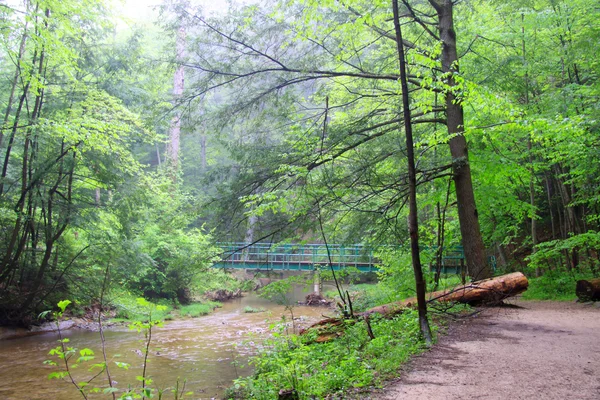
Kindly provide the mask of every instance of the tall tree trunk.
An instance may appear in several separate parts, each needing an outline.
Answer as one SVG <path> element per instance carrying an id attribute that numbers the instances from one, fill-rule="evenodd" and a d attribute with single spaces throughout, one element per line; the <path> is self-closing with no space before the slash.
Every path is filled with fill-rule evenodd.
<path id="1" fill-rule="evenodd" d="M 28 190 L 28 182 L 30 137 L 32 129 L 28 128 L 25 136 L 21 174 L 21 191 L 20 198 L 14 208 L 18 215 L 13 228 L 4 254 L 0 263 L 0 283 L 6 282 L 9 278 L 12 271 L 16 269 L 21 255 L 27 239 L 27 233 L 28 215 L 23 215 Z M 12 149 L 17 131 L 21 113 L 24 107 L 31 84 L 33 78 L 30 76 L 23 90 L 15 116 L 6 152 L 0 180 L 0 197 L 4 192 L 4 181 L 6 177 Z M 38 49 L 34 50 L 31 71 L 31 75 L 36 77 L 41 81 L 43 77 L 45 58 L 45 52 L 43 44 L 39 52 L 39 60 L 38 57 Z M 29 125 L 35 124 L 41 110 L 43 102 L 43 88 L 36 93 L 34 108 L 29 119 Z M 44 24 L 47 29 L 48 21 L 50 14 L 50 10 L 46 9 L 45 13 L 46 19 Z M 37 29 L 35 33 L 39 36 Z M 18 239 L 20 235 L 21 240 Z"/>
<path id="2" fill-rule="evenodd" d="M 6 126 L 10 117 L 14 100 L 15 91 L 18 83 L 21 72 L 21 64 L 25 51 L 25 47 L 27 40 L 28 34 L 27 30 L 29 21 L 26 19 L 25 25 L 24 27 L 18 54 L 15 63 L 15 73 L 11 83 L 11 87 L 8 99 L 4 118 L 2 124 L 0 132 L 0 149 L 2 146 L 4 135 L 4 129 Z"/>
<path id="3" fill-rule="evenodd" d="M 535 175 L 534 160 L 532 152 L 532 141 L 531 134 L 528 134 L 527 143 L 528 155 L 530 167 L 529 196 L 530 206 L 530 213 L 532 248 L 532 253 L 535 253 L 537 242 L 538 244 L 537 235 L 536 213 L 535 200 Z M 529 107 L 530 100 L 529 91 L 529 76 L 527 68 L 527 58 L 525 32 L 525 17 L 524 13 L 521 13 L 521 19 L 522 27 L 521 31 L 522 35 L 522 56 L 525 69 L 524 79 L 525 95 L 525 106 Z M 541 276 L 541 271 L 539 267 L 536 270 L 536 276 Z"/>
<path id="4" fill-rule="evenodd" d="M 182 25 L 177 32 L 176 45 L 176 57 L 177 67 L 174 75 L 173 104 L 175 108 L 175 114 L 172 120 L 169 132 L 169 140 L 167 146 L 167 163 L 173 175 L 173 179 L 176 179 L 179 168 L 180 137 L 181 131 L 181 119 L 182 113 L 179 107 L 179 102 L 183 93 L 184 89 L 185 76 L 184 71 L 183 61 L 185 57 L 185 49 L 186 33 L 185 29 Z"/>
<path id="5" fill-rule="evenodd" d="M 40 296 L 39 292 L 42 287 L 47 270 L 51 265 L 50 261 L 53 254 L 56 254 L 56 244 L 70 223 L 73 181 L 76 153 L 73 152 L 72 163 L 68 172 L 64 171 L 63 161 L 61 161 L 58 175 L 54 184 L 48 191 L 48 197 L 46 211 L 44 231 L 45 243 L 44 255 L 41 262 L 35 277 L 30 288 L 30 292 L 20 308 L 21 313 L 25 314 L 30 311 L 30 308 L 36 298 Z M 66 185 L 66 194 L 65 198 L 67 206 L 58 216 L 55 223 L 55 196 L 65 176 L 67 180 Z M 64 151 L 64 141 L 62 145 Z"/>
<path id="6" fill-rule="evenodd" d="M 244 244 L 247 246 L 251 245 L 254 241 L 255 231 L 256 225 L 258 221 L 258 217 L 255 215 L 251 215 L 248 219 L 248 225 L 246 231 L 244 240 Z M 242 255 L 244 261 L 248 261 L 249 257 L 249 249 L 247 248 L 243 251 Z"/>
<path id="7" fill-rule="evenodd" d="M 500 260 L 502 266 L 506 267 L 508 264 L 506 256 L 501 244 L 500 243 L 496 243 L 496 246 Z"/>
<path id="8" fill-rule="evenodd" d="M 436 265 L 436 270 L 434 279 L 435 285 L 434 291 L 435 289 L 436 291 L 440 281 L 443 259 L 443 252 L 445 244 L 445 226 L 446 212 L 447 212 L 450 195 L 452 181 L 449 179 L 446 192 L 445 201 L 443 209 L 440 206 L 439 201 L 437 204 L 437 220 L 438 218 L 437 226 L 437 247 L 435 259 Z"/>
<path id="9" fill-rule="evenodd" d="M 207 160 L 206 156 L 207 144 L 207 138 L 205 134 L 204 134 L 200 136 L 201 155 L 200 153 L 201 159 L 201 163 L 202 171 L 205 172 L 207 167 Z"/>
<path id="10" fill-rule="evenodd" d="M 402 32 L 399 21 L 398 0 L 392 0 L 393 13 L 400 70 L 402 93 L 403 113 L 407 155 L 408 169 L 409 193 L 409 212 L 408 225 L 410 238 L 412 262 L 415 278 L 418 310 L 421 332 L 428 346 L 432 346 L 432 337 L 430 328 L 427 317 L 426 284 L 423 275 L 420 257 L 418 231 L 418 213 L 416 193 L 416 174 L 410 103 L 406 70 L 406 61 L 402 36 Z"/>
<path id="11" fill-rule="evenodd" d="M 31 79 L 29 79 L 22 92 L 16 112 L 11 130 L 2 168 L 2 171 L 0 175 L 0 196 L 4 195 L 4 185 L 8 170 L 12 149 L 14 142 L 15 137 L 17 132 L 21 113 L 23 109 L 29 91 Z M 37 53 L 34 53 L 34 64 L 37 57 Z"/>
<path id="12" fill-rule="evenodd" d="M 549 174 L 545 174 L 545 178 L 547 197 L 548 205 L 548 209 L 551 223 L 552 239 L 553 240 L 557 239 L 556 232 L 554 210 L 550 183 L 550 179 L 548 175 Z"/>
<path id="13" fill-rule="evenodd" d="M 467 270 L 470 277 L 475 281 L 489 277 L 493 274 L 486 261 L 485 249 L 481 234 L 472 182 L 467 143 L 464 134 L 464 119 L 462 103 L 460 97 L 456 97 L 454 89 L 457 85 L 453 75 L 458 73 L 458 62 L 456 42 L 456 36 L 453 23 L 453 0 L 429 0 L 436 11 L 438 16 L 440 38 L 443 42 L 442 55 L 442 70 L 446 77 L 446 83 L 449 87 L 445 94 L 446 100 L 447 126 L 450 137 L 449 143 L 453 167 L 453 171 L 457 200 L 458 213 Z"/>

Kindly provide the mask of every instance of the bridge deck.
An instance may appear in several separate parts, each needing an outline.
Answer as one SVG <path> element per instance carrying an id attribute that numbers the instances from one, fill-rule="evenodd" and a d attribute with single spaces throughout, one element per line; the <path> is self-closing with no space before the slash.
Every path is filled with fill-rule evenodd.
<path id="1" fill-rule="evenodd" d="M 363 245 L 347 245 L 331 244 L 327 246 L 320 244 L 289 244 L 274 246 L 267 243 L 258 243 L 248 246 L 243 243 L 218 243 L 223 250 L 222 260 L 213 266 L 217 268 L 264 270 L 312 271 L 319 267 L 329 268 L 330 263 L 334 270 L 340 270 L 348 268 L 355 268 L 362 272 L 375 272 L 379 270 L 377 266 L 380 260 L 375 257 L 372 249 Z M 446 250 L 442 261 L 442 273 L 460 273 L 464 261 L 463 247 L 453 247 Z"/>

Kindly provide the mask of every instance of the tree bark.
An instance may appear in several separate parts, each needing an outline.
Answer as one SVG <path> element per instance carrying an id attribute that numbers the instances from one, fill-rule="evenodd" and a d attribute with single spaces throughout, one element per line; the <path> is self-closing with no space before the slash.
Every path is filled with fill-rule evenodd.
<path id="1" fill-rule="evenodd" d="M 552 235 L 552 240 L 555 240 L 557 238 L 556 234 L 555 219 L 553 209 L 554 209 L 553 205 L 551 189 L 550 184 L 550 179 L 546 173 L 545 175 L 546 191 L 547 195 L 548 207 L 551 225 Z"/>
<path id="2" fill-rule="evenodd" d="M 427 296 L 429 302 L 437 301 L 440 302 L 455 302 L 473 305 L 480 305 L 484 304 L 489 305 L 497 304 L 505 299 L 519 294 L 527 290 L 528 286 L 528 280 L 525 275 L 519 272 L 518 272 L 478 281 L 451 289 L 429 293 Z M 388 315 L 396 310 L 412 306 L 416 303 L 416 298 L 410 298 L 403 301 L 375 307 L 367 311 L 368 314 L 376 313 Z"/>
<path id="3" fill-rule="evenodd" d="M 413 135 L 412 130 L 412 122 L 410 108 L 410 101 L 406 68 L 406 61 L 403 42 L 402 33 L 399 21 L 399 13 L 397 0 L 392 0 L 392 3 L 400 72 L 400 79 L 402 91 L 404 127 L 405 131 L 408 168 L 409 194 L 409 211 L 408 226 L 410 238 L 412 264 L 415 278 L 419 318 L 421 332 L 427 345 L 431 346 L 433 341 L 429 324 L 427 317 L 427 306 L 425 297 L 426 291 L 426 284 L 423 275 L 420 257 L 418 230 L 418 213 L 416 193 L 416 176 Z"/>
<path id="4" fill-rule="evenodd" d="M 173 106 L 177 107 L 184 90 L 185 75 L 184 73 L 183 60 L 185 56 L 185 47 L 186 33 L 185 29 L 182 25 L 177 32 L 176 45 L 176 58 L 178 65 L 174 75 Z M 176 109 L 175 114 L 172 120 L 169 132 L 169 140 L 167 146 L 167 163 L 171 169 L 175 181 L 179 167 L 180 138 L 181 130 L 181 111 Z"/>
<path id="5" fill-rule="evenodd" d="M 207 168 L 207 159 L 206 155 L 207 147 L 207 136 L 204 134 L 200 136 L 201 155 L 200 153 L 201 158 L 201 162 L 202 172 L 205 172 Z"/>
<path id="6" fill-rule="evenodd" d="M 450 136 L 449 144 L 452 159 L 453 171 L 456 192 L 459 221 L 468 275 L 474 280 L 490 277 L 492 273 L 487 263 L 484 246 L 481 234 L 473 188 L 468 153 L 468 148 L 464 133 L 464 118 L 461 98 L 456 95 L 457 83 L 453 76 L 458 73 L 458 60 L 456 42 L 456 36 L 453 23 L 453 0 L 430 0 L 438 15 L 440 37 L 443 43 L 442 54 L 442 70 L 446 77 L 446 83 L 449 87 L 445 94 L 448 132 Z"/>
<path id="7" fill-rule="evenodd" d="M 4 119 L 2 123 L 2 130 L 0 130 L 0 149 L 2 146 L 4 135 L 4 129 L 6 126 L 10 117 L 14 100 L 15 91 L 21 74 L 21 66 L 25 50 L 28 34 L 28 20 L 26 19 L 24 27 L 18 54 L 15 63 L 15 73 L 11 83 L 11 87 L 10 92 L 7 103 Z"/>

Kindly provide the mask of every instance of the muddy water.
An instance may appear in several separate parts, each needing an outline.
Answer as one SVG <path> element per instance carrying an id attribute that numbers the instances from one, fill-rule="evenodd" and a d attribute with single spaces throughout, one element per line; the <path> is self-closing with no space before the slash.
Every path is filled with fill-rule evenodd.
<path id="1" fill-rule="evenodd" d="M 174 385 L 178 378 L 186 381 L 186 391 L 193 391 L 194 395 L 186 398 L 201 399 L 220 398 L 233 379 L 251 373 L 250 367 L 240 368 L 237 363 L 245 365 L 251 349 L 245 343 L 259 342 L 269 334 L 268 325 L 274 322 L 279 322 L 285 311 L 283 307 L 271 303 L 251 293 L 244 297 L 229 302 L 209 316 L 168 322 L 161 328 L 157 328 L 153 333 L 148 369 L 156 387 L 163 388 Z M 48 381 L 47 375 L 55 369 L 42 363 L 49 358 L 48 351 L 57 345 L 56 333 L 45 333 L 39 335 L 0 341 L 0 399 L 8 400 L 41 399 L 82 399 L 69 383 L 57 380 Z M 113 380 L 120 389 L 130 383 L 136 385 L 135 376 L 141 375 L 143 343 L 143 335 L 124 328 L 110 329 L 105 333 L 109 360 L 132 364 L 128 371 L 112 367 Z M 70 330 L 63 333 L 72 341 L 68 344 L 78 349 L 90 347 L 96 354 L 96 362 L 101 362 L 101 350 L 98 332 Z M 294 308 L 294 315 L 301 318 L 296 325 L 306 325 L 319 319 L 328 309 L 298 306 Z M 78 381 L 88 380 L 92 375 L 87 367 L 74 370 Z M 243 313 L 246 306 L 268 309 L 261 313 Z M 95 395 L 91 398 L 107 398 L 107 395 Z M 298 299 L 307 293 L 296 293 Z M 105 384 L 106 378 L 98 384 Z M 170 394 L 164 398 L 173 398 Z"/>

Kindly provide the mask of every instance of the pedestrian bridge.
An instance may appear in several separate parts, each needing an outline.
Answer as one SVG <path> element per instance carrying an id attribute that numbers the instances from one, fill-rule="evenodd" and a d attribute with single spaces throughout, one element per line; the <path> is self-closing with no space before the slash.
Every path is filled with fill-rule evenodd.
<path id="1" fill-rule="evenodd" d="M 361 272 L 378 272 L 377 264 L 381 261 L 375 257 L 373 249 L 364 245 L 356 244 L 351 245 L 333 244 L 326 245 L 322 244 L 291 244 L 273 245 L 269 243 L 257 243 L 250 245 L 243 243 L 217 243 L 223 251 L 222 260 L 214 264 L 214 268 L 226 268 L 271 271 L 313 271 L 319 267 L 332 268 L 337 271 L 345 269 L 355 269 Z M 441 273 L 458 273 L 464 263 L 464 255 L 462 247 L 454 247 L 446 250 L 442 261 Z"/>

